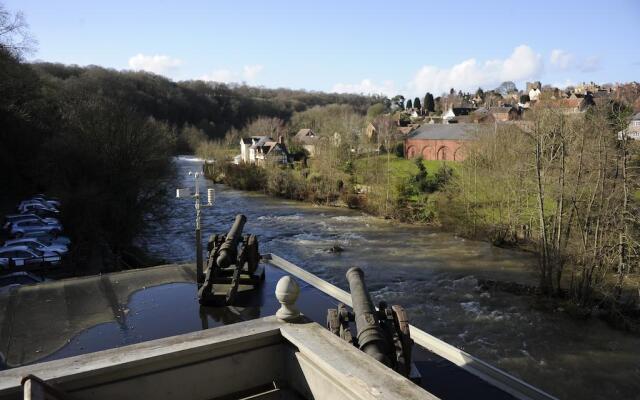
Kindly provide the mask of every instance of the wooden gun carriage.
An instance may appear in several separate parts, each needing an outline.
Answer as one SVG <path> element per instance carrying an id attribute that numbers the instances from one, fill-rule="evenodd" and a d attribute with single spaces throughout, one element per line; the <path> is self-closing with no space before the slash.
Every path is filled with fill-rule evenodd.
<path id="1" fill-rule="evenodd" d="M 208 253 L 204 282 L 199 286 L 198 295 L 200 304 L 207 306 L 216 305 L 229 305 L 233 304 L 239 291 L 256 289 L 265 279 L 264 267 L 260 264 L 260 257 L 258 241 L 255 235 L 243 235 L 242 232 L 247 219 L 244 215 L 240 214 L 236 216 L 234 224 L 226 235 L 220 234 L 212 235 L 209 239 L 207 247 Z"/>

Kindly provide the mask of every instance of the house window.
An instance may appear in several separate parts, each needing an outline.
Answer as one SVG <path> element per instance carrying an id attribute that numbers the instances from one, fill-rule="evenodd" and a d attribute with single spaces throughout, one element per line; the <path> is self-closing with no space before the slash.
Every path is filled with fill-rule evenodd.
<path id="1" fill-rule="evenodd" d="M 636 120 L 638 121 L 633 121 L 633 126 L 636 127 L 640 127 L 640 120 Z"/>

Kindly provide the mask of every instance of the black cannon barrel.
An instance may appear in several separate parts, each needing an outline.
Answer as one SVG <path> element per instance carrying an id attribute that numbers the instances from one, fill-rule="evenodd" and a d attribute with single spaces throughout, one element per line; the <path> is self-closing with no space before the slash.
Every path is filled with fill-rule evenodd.
<path id="1" fill-rule="evenodd" d="M 224 243 L 220 247 L 219 255 L 216 261 L 218 266 L 221 268 L 225 268 L 233 263 L 236 256 L 238 244 L 242 237 L 242 232 L 247 219 L 243 214 L 238 214 L 235 219 L 234 223 L 226 236 Z"/>
<path id="2" fill-rule="evenodd" d="M 371 299 L 364 280 L 364 273 L 359 267 L 352 267 L 347 271 L 346 276 L 349 283 L 356 323 L 358 343 L 360 349 L 374 358 L 388 366 L 392 367 L 390 359 L 387 356 L 387 346 L 385 336 L 383 330 L 378 324 L 376 316 L 376 311 Z"/>

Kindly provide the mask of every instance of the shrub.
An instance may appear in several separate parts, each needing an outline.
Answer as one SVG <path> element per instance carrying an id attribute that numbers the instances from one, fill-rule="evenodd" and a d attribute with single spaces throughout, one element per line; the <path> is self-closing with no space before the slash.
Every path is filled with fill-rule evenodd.
<path id="1" fill-rule="evenodd" d="M 404 157 L 404 143 L 402 142 L 398 142 L 395 147 L 394 152 L 397 157 L 402 158 Z"/>
<path id="2" fill-rule="evenodd" d="M 266 174 L 264 169 L 254 164 L 248 164 L 242 163 L 238 165 L 228 163 L 224 165 L 224 183 L 234 188 L 242 190 L 260 190 L 264 189 Z"/>

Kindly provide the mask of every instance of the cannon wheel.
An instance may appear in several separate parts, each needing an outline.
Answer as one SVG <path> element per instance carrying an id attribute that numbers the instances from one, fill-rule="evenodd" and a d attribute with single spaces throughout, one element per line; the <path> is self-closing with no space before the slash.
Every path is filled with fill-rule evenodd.
<path id="1" fill-rule="evenodd" d="M 249 235 L 247 242 L 247 254 L 246 256 L 249 274 L 252 275 L 256 270 L 258 266 L 260 258 L 258 243 L 257 239 L 255 235 Z"/>
<path id="2" fill-rule="evenodd" d="M 211 235 L 207 244 L 207 250 L 210 254 L 216 246 L 219 240 L 219 235 L 217 234 L 213 235 Z"/>
<path id="3" fill-rule="evenodd" d="M 329 309 L 327 313 L 327 328 L 329 331 L 337 336 L 340 336 L 340 323 L 337 310 L 335 309 Z"/>
<path id="4" fill-rule="evenodd" d="M 339 336 L 348 343 L 353 344 L 354 344 L 354 339 L 352 334 L 349 328 L 349 324 L 345 322 L 345 323 L 341 324 L 340 327 L 340 332 Z"/>
<path id="5" fill-rule="evenodd" d="M 407 337 L 410 337 L 409 324 L 408 318 L 406 312 L 402 306 L 397 305 L 393 305 L 392 308 L 394 317 L 394 321 L 397 327 L 400 332 Z"/>
<path id="6" fill-rule="evenodd" d="M 241 268 L 236 268 L 233 273 L 231 284 L 231 286 L 228 291 L 225 298 L 225 305 L 232 305 L 235 299 L 238 289 L 240 280 Z"/>
<path id="7" fill-rule="evenodd" d="M 410 336 L 409 321 L 406 312 L 402 306 L 397 305 L 393 305 L 392 308 L 395 328 L 398 333 L 398 338 L 395 343 L 396 347 L 397 360 L 399 364 L 399 368 L 401 373 L 406 376 L 409 376 L 411 367 L 410 368 L 412 357 L 412 349 L 413 341 Z"/>

